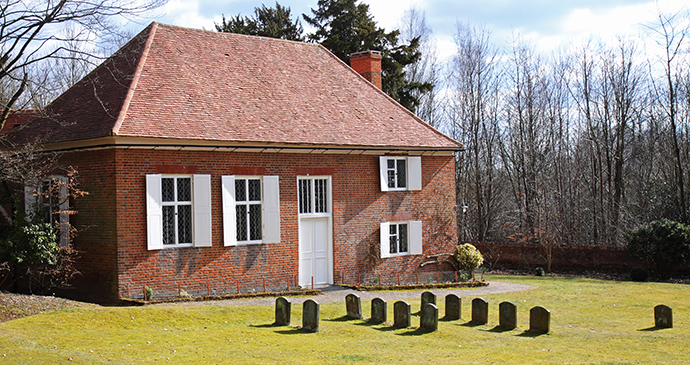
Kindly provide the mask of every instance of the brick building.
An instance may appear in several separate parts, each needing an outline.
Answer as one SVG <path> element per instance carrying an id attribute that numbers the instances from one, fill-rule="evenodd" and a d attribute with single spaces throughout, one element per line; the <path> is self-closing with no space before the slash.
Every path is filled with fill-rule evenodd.
<path id="1" fill-rule="evenodd" d="M 380 80 L 380 55 L 373 51 L 355 55 L 368 69 L 353 70 L 320 45 L 266 38 L 189 29 L 153 23 L 120 50 L 57 99 L 40 116 L 7 134 L 15 144 L 43 142 L 46 150 L 61 152 L 60 164 L 78 169 L 80 187 L 91 194 L 73 202 L 78 214 L 69 218 L 80 233 L 71 243 L 80 253 L 78 268 L 82 273 L 71 295 L 101 302 L 113 302 L 123 297 L 141 297 L 143 285 L 152 287 L 157 295 L 176 295 L 179 287 L 190 293 L 234 292 L 239 282 L 242 290 L 301 286 L 351 282 L 360 274 L 414 275 L 426 255 L 451 251 L 456 242 L 454 155 L 463 145 L 430 127 L 365 79 Z"/>

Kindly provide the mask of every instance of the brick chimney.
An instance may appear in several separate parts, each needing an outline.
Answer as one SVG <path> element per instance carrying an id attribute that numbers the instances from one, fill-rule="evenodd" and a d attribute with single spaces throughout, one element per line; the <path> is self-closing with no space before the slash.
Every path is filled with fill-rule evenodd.
<path id="1" fill-rule="evenodd" d="M 381 64 L 382 57 L 381 52 L 368 50 L 370 51 L 357 52 L 349 55 L 350 59 L 350 64 L 353 69 L 377 87 L 377 88 L 382 89 Z"/>

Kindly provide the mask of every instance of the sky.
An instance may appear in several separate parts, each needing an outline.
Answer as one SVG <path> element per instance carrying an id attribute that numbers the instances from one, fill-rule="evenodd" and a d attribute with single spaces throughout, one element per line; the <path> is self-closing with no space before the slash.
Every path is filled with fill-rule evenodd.
<path id="1" fill-rule="evenodd" d="M 615 41 L 616 37 L 631 36 L 645 38 L 643 24 L 654 24 L 659 8 L 662 12 L 671 13 L 688 9 L 687 0 L 513 0 L 360 0 L 370 5 L 370 12 L 377 23 L 388 31 L 398 28 L 405 10 L 415 7 L 425 13 L 427 24 L 432 29 L 441 60 L 451 56 L 455 51 L 454 38 L 458 23 L 467 23 L 488 28 L 492 34 L 492 38 L 498 46 L 507 47 L 517 36 L 535 45 L 542 50 L 554 50 L 588 39 L 600 39 L 606 42 Z M 227 17 L 238 15 L 246 16 L 253 15 L 254 8 L 263 5 L 273 7 L 276 0 L 260 1 L 234 0 L 168 0 L 167 4 L 136 25 L 131 25 L 137 32 L 151 21 L 186 27 L 213 30 L 215 23 L 220 23 L 223 14 Z M 281 0 L 279 4 L 290 8 L 294 17 L 312 13 L 311 9 L 317 7 L 317 0 Z"/>

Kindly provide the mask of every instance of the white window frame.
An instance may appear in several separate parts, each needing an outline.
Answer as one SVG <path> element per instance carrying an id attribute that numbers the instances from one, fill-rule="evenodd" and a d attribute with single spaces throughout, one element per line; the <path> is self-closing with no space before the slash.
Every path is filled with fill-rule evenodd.
<path id="1" fill-rule="evenodd" d="M 25 209 L 25 214 L 28 221 L 32 221 L 34 219 L 33 215 L 36 211 L 36 206 L 39 204 L 44 206 L 48 205 L 48 215 L 48 223 L 58 222 L 59 231 L 57 232 L 59 240 L 59 246 L 62 247 L 68 246 L 70 242 L 70 235 L 69 216 L 67 212 L 69 208 L 68 188 L 69 180 L 66 176 L 52 175 L 44 179 L 41 184 L 28 185 L 24 187 Z M 52 202 L 45 203 L 42 196 L 44 193 L 43 184 L 46 183 L 52 184 L 54 182 L 58 184 L 60 189 L 58 199 L 61 201 L 58 207 L 59 211 L 59 217 L 54 217 L 54 213 L 50 207 Z"/>
<path id="2" fill-rule="evenodd" d="M 187 247 L 212 247 L 211 196 L 211 175 L 199 174 L 190 175 L 176 174 L 151 174 L 146 176 L 147 235 L 147 250 L 172 249 Z M 191 215 L 192 243 L 177 243 L 177 221 L 176 219 L 175 244 L 163 244 L 163 206 L 171 204 L 162 201 L 162 178 L 191 178 Z"/>
<path id="3" fill-rule="evenodd" d="M 423 252 L 422 221 L 395 221 L 393 222 L 384 222 L 380 224 L 380 254 L 381 258 L 386 258 L 413 255 L 421 255 Z M 400 225 L 402 224 L 407 224 L 407 244 L 408 252 L 399 253 L 390 253 L 390 225 Z"/>
<path id="4" fill-rule="evenodd" d="M 249 245 L 256 244 L 279 243 L 281 239 L 280 234 L 280 208 L 279 185 L 279 176 L 224 175 L 222 179 L 223 224 L 224 240 L 224 246 Z M 261 187 L 261 231 L 262 239 L 256 240 L 237 241 L 237 226 L 235 184 L 236 179 L 259 179 Z M 241 204 L 247 204 L 244 200 Z"/>
<path id="5" fill-rule="evenodd" d="M 421 164 L 421 156 L 380 156 L 379 159 L 381 191 L 414 191 L 422 189 Z M 389 160 L 401 161 L 401 160 L 405 161 L 406 179 L 406 187 L 401 187 L 397 186 L 397 161 L 394 168 L 396 176 L 396 186 L 392 187 L 388 185 L 388 171 L 389 173 L 388 162 Z"/>
<path id="6" fill-rule="evenodd" d="M 331 176 L 297 176 L 297 183 L 298 205 L 297 209 L 300 217 L 311 217 L 315 218 L 320 217 L 330 217 L 332 213 L 332 206 L 330 206 L 332 201 L 332 191 Z M 302 198 L 302 193 L 300 187 L 300 182 L 306 180 L 311 181 L 310 190 L 310 211 L 306 213 L 300 212 L 300 202 Z M 317 212 L 316 186 L 315 181 L 318 180 L 325 180 L 326 195 L 323 198 L 326 205 L 325 212 Z"/>

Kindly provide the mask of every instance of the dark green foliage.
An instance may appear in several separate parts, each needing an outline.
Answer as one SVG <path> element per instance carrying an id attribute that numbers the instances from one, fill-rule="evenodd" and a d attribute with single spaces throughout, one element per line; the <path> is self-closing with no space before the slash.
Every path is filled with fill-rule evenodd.
<path id="1" fill-rule="evenodd" d="M 545 272 L 543 268 L 541 267 L 536 267 L 535 270 L 535 276 L 545 276 Z"/>
<path id="2" fill-rule="evenodd" d="M 298 18 L 292 21 L 290 8 L 281 6 L 277 1 L 275 8 L 269 8 L 264 5 L 255 8 L 253 17 L 243 17 L 240 15 L 227 19 L 223 15 L 222 24 L 215 24 L 216 31 L 261 36 L 299 41 L 304 41 L 303 29 Z"/>
<path id="3" fill-rule="evenodd" d="M 649 274 L 647 270 L 643 268 L 636 267 L 631 270 L 630 274 L 630 278 L 632 281 L 639 282 L 645 282 L 648 280 Z"/>
<path id="4" fill-rule="evenodd" d="M 308 39 L 321 44 L 346 63 L 349 63 L 349 54 L 370 50 L 382 51 L 382 77 L 383 91 L 399 102 L 409 110 L 413 110 L 419 103 L 418 95 L 430 91 L 434 86 L 430 83 L 413 82 L 406 80 L 403 68 L 407 65 L 417 62 L 421 56 L 418 38 L 413 39 L 409 45 L 399 43 L 399 30 L 388 32 L 378 26 L 369 12 L 369 5 L 361 3 L 357 4 L 357 0 L 318 0 L 318 9 L 312 9 L 312 16 L 303 15 L 305 21 L 315 28 L 314 32 L 308 35 Z"/>
<path id="5" fill-rule="evenodd" d="M 628 250 L 632 256 L 643 260 L 651 264 L 660 275 L 667 276 L 677 270 L 686 270 L 690 262 L 690 227 L 677 222 L 665 219 L 661 219 L 639 227 L 628 234 L 627 238 L 628 244 Z"/>

